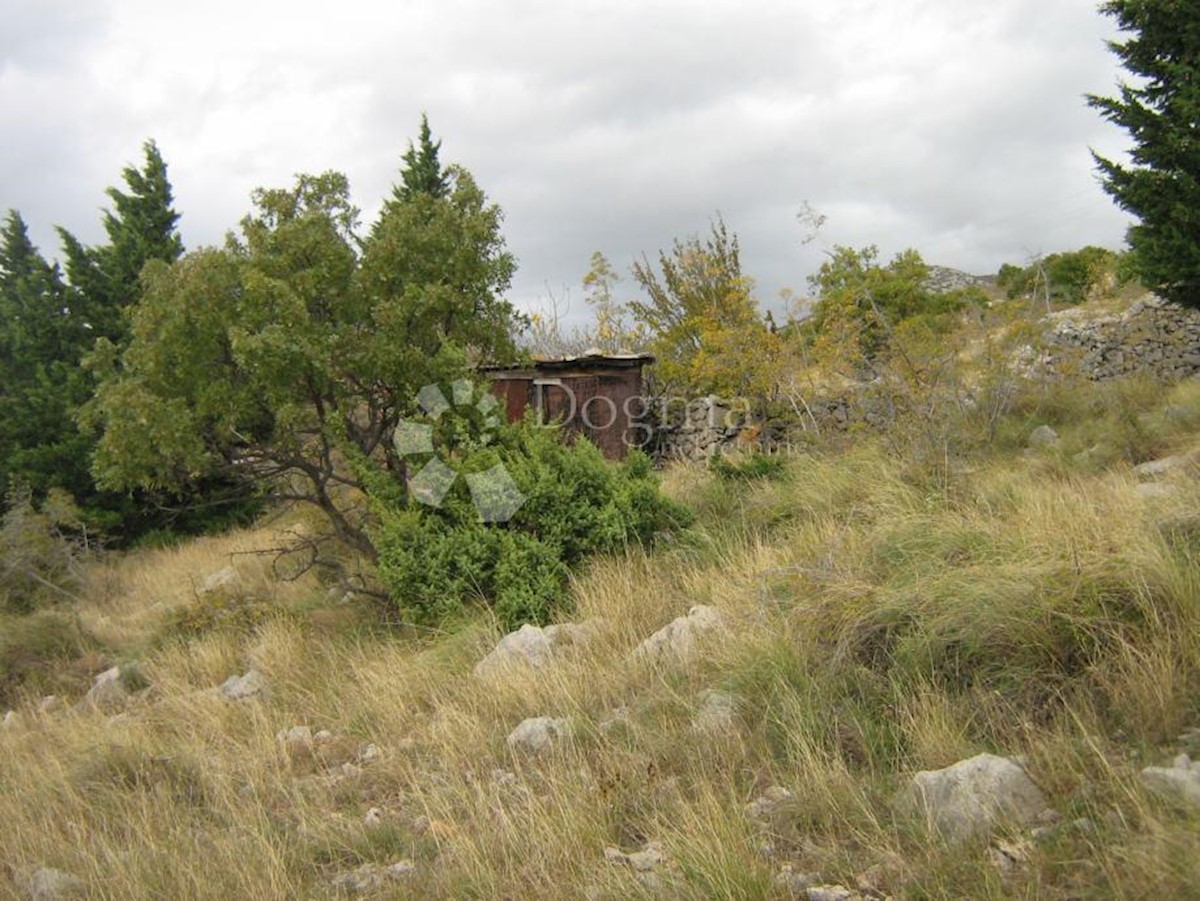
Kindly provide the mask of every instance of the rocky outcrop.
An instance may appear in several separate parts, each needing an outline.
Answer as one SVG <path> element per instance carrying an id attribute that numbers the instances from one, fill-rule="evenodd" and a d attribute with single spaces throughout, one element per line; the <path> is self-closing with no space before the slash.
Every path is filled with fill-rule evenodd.
<path id="1" fill-rule="evenodd" d="M 252 668 L 245 674 L 241 676 L 232 676 L 221 685 L 219 691 L 222 696 L 230 700 L 241 701 L 266 698 L 268 691 L 268 685 L 264 676 L 257 670 Z"/>
<path id="2" fill-rule="evenodd" d="M 83 700 L 83 707 L 108 712 L 118 711 L 126 705 L 129 699 L 129 695 L 121 680 L 121 671 L 119 667 L 113 667 L 95 677 L 94 683 Z"/>
<path id="3" fill-rule="evenodd" d="M 686 616 L 679 617 L 650 636 L 634 649 L 633 659 L 654 663 L 689 662 L 696 656 L 701 641 L 721 629 L 725 624 L 725 618 L 717 609 L 709 606 L 699 605 L 692 607 Z"/>
<path id="4" fill-rule="evenodd" d="M 203 595 L 221 591 L 227 591 L 236 587 L 240 580 L 238 572 L 231 566 L 226 566 L 220 570 L 213 572 L 203 579 L 198 590 L 198 594 Z"/>
<path id="5" fill-rule="evenodd" d="M 537 755 L 549 749 L 551 745 L 566 734 L 567 720 L 548 717 L 537 717 L 524 720 L 507 736 L 506 743 L 512 750 Z"/>
<path id="6" fill-rule="evenodd" d="M 949 267 L 930 265 L 927 269 L 927 275 L 923 285 L 925 290 L 934 294 L 942 294 L 974 287 L 982 288 L 995 283 L 995 278 L 991 276 L 977 276 Z"/>
<path id="7" fill-rule="evenodd" d="M 919 772 L 898 799 L 900 809 L 922 816 L 929 826 L 951 841 L 958 841 L 989 831 L 998 821 L 1005 820 L 1024 824 L 1034 821 L 1047 807 L 1045 796 L 1016 761 L 990 754 L 981 754 L 941 770 Z"/>
<path id="8" fill-rule="evenodd" d="M 410 878 L 416 871 L 416 865 L 410 860 L 401 860 L 389 865 L 366 863 L 351 871 L 339 874 L 333 878 L 332 885 L 335 889 L 360 894 L 376 892 L 390 885 Z"/>
<path id="9" fill-rule="evenodd" d="M 602 620 L 594 619 L 580 624 L 568 623 L 548 626 L 543 628 L 527 624 L 503 637 L 494 649 L 474 667 L 475 677 L 486 680 L 524 668 L 542 668 L 567 648 L 586 645 L 603 626 Z"/>
<path id="10" fill-rule="evenodd" d="M 1170 767 L 1147 767 L 1141 771 L 1140 778 L 1143 785 L 1153 793 L 1179 806 L 1200 810 L 1200 760 L 1194 761 L 1186 754 L 1179 754 Z"/>

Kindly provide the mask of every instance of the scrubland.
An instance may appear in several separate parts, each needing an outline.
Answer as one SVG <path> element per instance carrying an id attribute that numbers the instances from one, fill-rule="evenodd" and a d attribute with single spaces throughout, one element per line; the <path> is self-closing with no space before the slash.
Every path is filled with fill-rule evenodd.
<path id="1" fill-rule="evenodd" d="M 870 898 L 1200 898 L 1200 811 L 1173 807 L 1140 784 L 1139 769 L 1171 760 L 1200 725 L 1200 383 L 1193 381 L 1169 388 L 1139 382 L 1041 387 L 1013 405 L 987 442 L 953 458 L 905 452 L 864 432 L 824 439 L 760 478 L 725 478 L 703 468 L 667 468 L 663 489 L 698 512 L 695 524 L 662 544 L 596 560 L 573 576 L 567 621 L 600 620 L 591 637 L 541 666 L 481 681 L 472 670 L 502 636 L 485 609 L 440 632 L 383 625 L 372 607 L 277 565 L 281 533 L 305 524 L 277 516 L 252 529 L 93 563 L 77 600 L 3 622 L 3 674 L 24 674 L 4 700 L 16 712 L 0 734 L 0 892 L 25 897 L 24 880 L 40 866 L 74 873 L 96 899 L 347 897 L 357 891 L 340 877 L 369 864 L 406 866 L 360 895 L 423 898 L 791 898 L 779 873 L 810 873 Z M 915 771 L 940 768 L 984 751 L 1020 758 L 1060 819 L 1036 838 L 1018 825 L 952 844 L 903 814 L 893 800 Z M 697 604 L 718 608 L 725 622 L 688 660 L 651 664 L 630 655 L 641 640 Z M 538 756 L 510 749 L 505 738 L 525 717 L 565 718 L 567 733 Z M 118 664 L 131 699 L 118 711 L 79 704 L 94 674 Z M 222 697 L 217 686 L 253 667 L 265 676 L 267 693 L 241 702 Z M 734 716 L 713 728 L 695 723 L 706 690 L 730 694 Z M 650 843 L 662 859 L 640 871 L 605 851 L 638 852 Z M 772 785 L 791 793 L 762 817 L 745 808 Z M 1057 429 L 1058 444 L 1030 450 L 1027 437 L 1041 423 Z M 237 580 L 205 594 L 203 580 L 230 565 Z M 1163 474 L 1138 473 L 1138 463 L 1177 456 Z M 1002 867 L 991 850 L 1001 841 L 1022 851 Z M 281 740 L 297 724 L 323 736 Z"/>

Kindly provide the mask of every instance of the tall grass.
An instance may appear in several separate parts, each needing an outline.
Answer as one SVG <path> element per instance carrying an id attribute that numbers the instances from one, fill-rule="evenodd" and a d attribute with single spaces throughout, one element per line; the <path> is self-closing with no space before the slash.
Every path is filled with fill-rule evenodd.
<path id="1" fill-rule="evenodd" d="M 1187 385 L 1144 409 L 1145 443 L 1102 464 L 1072 458 L 1092 428 L 1064 399 L 1054 418 L 1067 448 L 1024 456 L 1014 423 L 1011 453 L 991 448 L 945 478 L 921 479 L 886 447 L 869 443 L 794 460 L 778 480 L 732 480 L 690 469 L 666 473 L 668 490 L 700 511 L 699 524 L 669 547 L 598 559 L 573 577 L 574 619 L 603 618 L 597 637 L 547 667 L 480 682 L 471 669 L 501 635 L 482 612 L 452 634 L 399 638 L 363 628 L 316 582 L 280 583 L 264 558 L 239 553 L 277 542 L 268 529 L 132 555 L 93 571 L 93 600 L 75 613 L 109 660 L 138 659 L 150 688 L 119 717 L 71 707 L 39 714 L 35 689 L 18 696 L 21 725 L 0 732 L 0 861 L 16 881 L 42 865 L 75 872 L 100 899 L 334 897 L 333 877 L 364 864 L 412 860 L 416 872 L 376 894 L 412 898 L 784 898 L 774 876 L 784 867 L 906 898 L 1195 897 L 1200 880 L 1200 819 L 1147 796 L 1136 778 L 1139 767 L 1173 757 L 1180 731 L 1200 724 L 1200 487 L 1188 471 L 1170 478 L 1174 494 L 1143 498 L 1129 464 L 1151 452 L 1187 452 L 1200 445 L 1200 392 Z M 1027 863 L 1004 875 L 989 861 L 985 839 L 949 848 L 898 815 L 891 801 L 909 774 L 985 751 L 1021 755 L 1064 821 L 1090 820 L 1029 845 Z M 230 562 L 243 573 L 238 591 L 290 613 L 177 632 L 169 611 L 197 604 L 199 580 Z M 728 625 L 690 664 L 650 667 L 629 658 L 638 641 L 697 603 L 717 606 Z M 510 751 L 504 738 L 525 716 L 565 717 L 570 733 L 540 758 Z M 715 687 L 736 696 L 735 726 L 727 735 L 694 729 L 702 692 Z M 253 665 L 270 681 L 267 699 L 233 704 L 213 689 Z M 667 859 L 647 874 L 605 859 L 606 846 L 634 852 L 658 841 Z M 275 734 L 300 723 L 333 735 L 316 745 L 281 745 Z M 758 821 L 743 807 L 774 784 L 792 796 Z M 363 822 L 371 807 L 383 812 L 377 826 Z M 64 689 L 76 700 L 87 680 Z M 360 759 L 370 743 L 381 756 Z"/>

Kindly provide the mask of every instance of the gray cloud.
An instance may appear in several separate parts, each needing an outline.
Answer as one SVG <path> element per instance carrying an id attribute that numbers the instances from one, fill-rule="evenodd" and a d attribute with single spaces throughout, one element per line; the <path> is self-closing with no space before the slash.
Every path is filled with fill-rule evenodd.
<path id="1" fill-rule="evenodd" d="M 830 243 L 878 244 L 885 255 L 914 245 L 931 261 L 982 272 L 1028 255 L 1096 243 L 1119 246 L 1126 222 L 1095 184 L 1088 147 L 1119 153 L 1124 139 L 1084 105 L 1083 93 L 1110 91 L 1119 73 L 1103 42 L 1110 29 L 1090 0 L 1000 0 L 982 7 L 941 0 L 846 0 L 838 5 L 797 2 L 550 2 L 543 0 L 365 3 L 334 13 L 327 4 L 216 2 L 186 9 L 142 0 L 88 4 L 21 1 L 12 6 L 0 44 L 0 104 L 8 137 L 0 149 L 0 206 L 20 207 L 46 249 L 54 253 L 53 223 L 97 241 L 103 192 L 148 136 L 157 138 L 168 160 L 188 245 L 217 242 L 245 211 L 252 187 L 287 183 L 296 171 L 345 170 L 369 221 L 396 175 L 400 156 L 424 109 L 444 142 L 443 157 L 465 164 L 506 212 L 506 235 L 522 266 L 512 296 L 522 305 L 579 283 L 592 250 L 603 249 L 620 268 L 690 233 L 704 232 L 717 211 L 741 237 L 744 264 L 769 304 L 784 285 L 800 289 Z M 806 199 L 830 218 L 819 241 L 805 248 L 795 214 Z"/>

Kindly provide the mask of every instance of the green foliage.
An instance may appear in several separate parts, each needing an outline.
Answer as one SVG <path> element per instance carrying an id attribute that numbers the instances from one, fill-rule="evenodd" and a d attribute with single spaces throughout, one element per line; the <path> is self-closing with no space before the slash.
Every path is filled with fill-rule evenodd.
<path id="1" fill-rule="evenodd" d="M 191 499 L 164 493 L 116 494 L 97 489 L 89 469 L 97 435 L 79 429 L 77 418 L 92 396 L 96 381 L 80 364 L 98 338 L 109 348 L 123 347 L 129 338 L 126 310 L 141 297 L 141 273 L 148 260 L 172 261 L 182 253 L 165 163 L 153 142 L 146 143 L 144 168 L 127 167 L 122 174 L 128 190 L 108 189 L 113 208 L 103 215 L 108 244 L 88 248 L 62 230 L 69 283 L 33 248 L 20 215 L 11 211 L 5 224 L 0 255 L 0 453 L 0 490 L 20 482 L 39 503 L 52 490 L 65 490 L 76 499 L 89 522 L 117 541 L 129 541 L 150 530 L 201 531 L 256 510 L 242 484 L 208 480 Z"/>
<path id="2" fill-rule="evenodd" d="M 655 374 L 666 388 L 722 395 L 766 394 L 773 379 L 777 340 L 758 314 L 751 279 L 742 274 L 737 236 L 729 234 L 723 221 L 718 217 L 706 242 L 694 236 L 686 241 L 676 240 L 671 252 L 659 252 L 657 268 L 646 258 L 634 265 L 633 276 L 649 298 L 628 303 L 631 314 L 648 335 L 650 349 L 657 359 Z"/>
<path id="3" fill-rule="evenodd" d="M 1179 0 L 1110 0 L 1100 7 L 1128 37 L 1109 46 L 1135 80 L 1121 85 L 1118 97 L 1088 96 L 1088 103 L 1104 117 L 1127 131 L 1132 138 L 1131 165 L 1122 165 L 1094 153 L 1106 190 L 1121 207 L 1140 219 L 1128 232 L 1143 282 L 1165 298 L 1192 306 L 1200 306 L 1200 190 L 1200 30 L 1193 5 Z"/>
<path id="4" fill-rule="evenodd" d="M 401 203 L 413 200 L 421 193 L 437 200 L 448 195 L 451 185 L 450 180 L 442 168 L 438 158 L 441 141 L 433 142 L 427 115 L 422 114 L 418 143 L 415 147 L 411 142 L 403 158 L 404 164 L 401 183 L 394 188 L 394 198 Z"/>
<path id="5" fill-rule="evenodd" d="M 1007 264 L 1002 266 L 998 275 L 998 286 L 1006 289 L 1009 299 L 1025 297 L 1072 305 L 1083 302 L 1094 293 L 1112 287 L 1122 279 L 1122 257 L 1111 250 L 1093 246 L 1088 246 L 1076 251 L 1051 254 L 1023 268 Z"/>
<path id="6" fill-rule="evenodd" d="M 978 295 L 963 291 L 942 293 L 930 292 L 925 285 L 930 271 L 917 251 L 911 249 L 898 254 L 886 266 L 878 263 L 878 249 L 871 245 L 860 250 L 838 245 L 809 281 L 819 298 L 805 329 L 814 336 L 815 359 L 831 372 L 848 370 L 847 374 L 859 375 L 882 355 L 892 336 L 892 329 L 905 321 L 923 317 L 928 328 L 945 330 L 950 316 L 979 300 Z"/>
<path id="7" fill-rule="evenodd" d="M 461 478 L 439 507 L 383 507 L 375 540 L 379 548 L 379 575 L 404 614 L 423 624 L 451 619 L 471 600 L 490 605 L 496 616 L 509 628 L 524 622 L 545 623 L 557 612 L 569 609 L 566 584 L 568 572 L 594 554 L 617 551 L 629 544 L 649 543 L 658 532 L 686 522 L 689 514 L 660 495 L 647 458 L 635 452 L 624 464 L 610 463 L 586 440 L 564 445 L 558 431 L 529 423 L 501 426 L 495 444 L 442 449 L 439 455 L 461 474 L 480 473 L 502 464 L 525 499 L 510 521 L 494 525 L 484 524 Z"/>
<path id="8" fill-rule="evenodd" d="M 70 301 L 72 309 L 86 322 L 92 340 L 103 337 L 120 345 L 128 335 L 125 310 L 139 299 L 139 279 L 143 268 L 149 260 L 174 261 L 181 256 L 184 248 L 176 227 L 180 215 L 173 208 L 173 192 L 167 176 L 167 167 L 155 143 L 148 140 L 143 147 L 145 162 L 141 170 L 129 165 L 121 172 L 128 192 L 111 187 L 106 192 L 114 207 L 105 211 L 103 224 L 109 243 L 95 247 L 85 247 L 65 229 L 59 229 L 67 259 L 66 268 L 72 289 Z"/>
<path id="9" fill-rule="evenodd" d="M 68 291 L 56 266 L 48 265 L 29 239 L 26 225 L 17 211 L 10 211 L 4 224 L 0 249 L 0 492 L 6 493 L 12 484 L 23 483 L 39 498 L 56 486 L 81 496 L 91 488 L 85 467 L 89 444 L 78 432 L 71 418 L 73 409 L 88 396 L 90 385 L 78 366 L 78 358 L 88 334 L 78 316 L 68 308 Z"/>
<path id="10" fill-rule="evenodd" d="M 102 344 L 91 362 L 103 375 L 90 415 L 105 428 L 93 467 L 99 483 L 114 489 L 179 490 L 207 478 L 253 477 L 276 497 L 316 504 L 342 539 L 371 558 L 375 555 L 350 490 L 364 487 L 347 462 L 383 459 L 385 477 L 402 492 L 406 473 L 389 440 L 402 413 L 415 408 L 418 388 L 462 373 L 470 356 L 503 360 L 512 354 L 513 309 L 501 296 L 515 269 L 500 232 L 501 214 L 463 169 L 450 167 L 446 193 L 395 191 L 366 239 L 360 239 L 346 178 L 338 173 L 298 176 L 292 188 L 255 191 L 253 211 L 223 248 L 198 250 L 174 262 L 150 265 L 144 273 L 145 295 L 131 314 L 132 340 L 125 350 Z"/>

